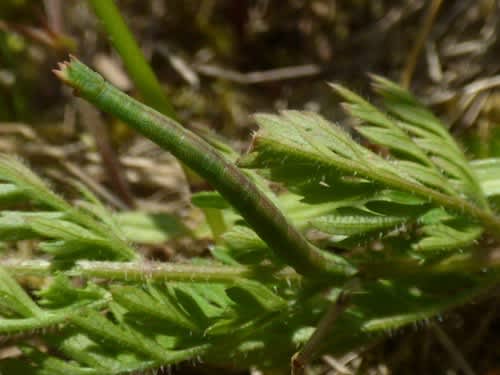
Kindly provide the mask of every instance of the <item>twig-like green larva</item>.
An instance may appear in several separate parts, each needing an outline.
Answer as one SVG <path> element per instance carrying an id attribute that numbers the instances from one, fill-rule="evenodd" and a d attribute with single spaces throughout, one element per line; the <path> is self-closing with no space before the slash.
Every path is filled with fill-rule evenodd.
<path id="1" fill-rule="evenodd" d="M 201 138 L 172 120 L 126 95 L 108 83 L 98 74 L 73 57 L 71 61 L 60 65 L 60 69 L 54 72 L 64 82 L 75 89 L 76 93 L 101 109 L 119 118 L 164 149 L 169 151 L 181 161 L 207 180 L 243 217 L 248 223 L 276 254 L 299 273 L 312 277 L 345 277 L 353 274 L 357 271 L 343 258 L 320 250 L 307 241 L 304 237 L 285 217 L 281 212 L 249 178 L 233 164 L 227 160 Z"/>

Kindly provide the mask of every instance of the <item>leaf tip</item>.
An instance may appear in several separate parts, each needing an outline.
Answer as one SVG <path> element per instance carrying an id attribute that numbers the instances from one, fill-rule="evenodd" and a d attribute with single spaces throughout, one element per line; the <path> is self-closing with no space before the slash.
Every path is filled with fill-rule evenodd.
<path id="1" fill-rule="evenodd" d="M 258 123 L 262 120 L 266 118 L 271 115 L 264 113 L 256 113 L 252 115 L 252 118 Z"/>
<path id="2" fill-rule="evenodd" d="M 339 83 L 333 82 L 328 82 L 327 85 L 331 87 L 334 91 L 338 92 L 339 91 L 343 88 Z"/>

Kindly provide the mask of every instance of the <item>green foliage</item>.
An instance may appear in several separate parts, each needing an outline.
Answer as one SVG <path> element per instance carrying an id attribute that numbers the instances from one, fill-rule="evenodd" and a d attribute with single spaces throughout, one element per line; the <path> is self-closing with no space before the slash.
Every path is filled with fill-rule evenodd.
<path id="1" fill-rule="evenodd" d="M 469 162 L 440 122 L 403 89 L 377 76 L 374 83 L 386 109 L 384 113 L 347 89 L 335 85 L 336 91 L 347 101 L 346 108 L 358 121 L 356 129 L 370 144 L 370 149 L 355 141 L 347 131 L 314 113 L 286 111 L 278 115 L 257 115 L 260 127 L 251 153 L 237 161 L 251 180 L 316 249 L 340 255 L 356 268 L 355 275 L 316 279 L 296 273 L 241 215 L 219 193 L 204 193 L 193 196 L 193 203 L 200 207 L 222 210 L 228 228 L 212 251 L 215 260 L 193 259 L 187 264 L 152 263 L 144 259 L 128 242 L 157 243 L 179 236 L 192 235 L 176 218 L 147 216 L 139 213 L 112 214 L 85 188 L 79 187 L 83 200 L 71 205 L 53 192 L 46 183 L 13 157 L 0 156 L 0 164 L 0 233 L 4 241 L 35 240 L 37 260 L 3 259 L 0 263 L 0 334 L 24 334 L 17 342 L 23 355 L 0 363 L 0 371 L 33 374 L 118 374 L 142 371 L 196 358 L 212 363 L 287 368 L 289 357 L 310 338 L 322 315 L 343 289 L 346 281 L 357 279 L 360 287 L 352 293 L 350 305 L 337 321 L 320 350 L 339 353 L 364 345 L 385 332 L 426 321 L 481 295 L 498 282 L 498 263 L 480 254 L 489 250 L 477 245 L 483 237 L 498 235 L 491 229 L 499 222 L 494 213 L 494 198 L 500 194 L 500 162 L 496 159 Z M 23 275 L 35 275 L 49 279 L 29 295 L 21 285 Z M 32 344 L 28 336 L 40 333 L 46 350 Z M 282 184 L 279 195 L 269 188 L 269 182 Z"/>
<path id="2" fill-rule="evenodd" d="M 391 157 L 383 157 L 358 144 L 342 129 L 328 122 L 316 114 L 285 110 L 281 115 L 258 115 L 256 119 L 261 128 L 254 141 L 254 151 L 239 162 L 242 166 L 264 169 L 272 180 L 283 182 L 292 191 L 302 196 L 304 201 L 313 203 L 338 202 L 332 213 L 312 219 L 311 223 L 314 227 L 328 234 L 335 236 L 334 241 L 348 246 L 367 238 L 376 239 L 382 234 L 396 230 L 403 231 L 410 225 L 423 224 L 420 235 L 414 239 L 415 243 L 408 241 L 406 251 L 411 252 L 416 249 L 419 257 L 426 257 L 423 251 L 429 250 L 440 251 L 461 249 L 473 244 L 482 234 L 481 227 L 466 217 L 458 214 L 448 195 L 463 201 L 469 200 L 476 205 L 488 208 L 485 196 L 473 171 L 469 166 L 459 148 L 436 118 L 422 107 L 407 93 L 392 83 L 376 77 L 377 90 L 381 92 L 390 114 L 384 114 L 355 94 L 344 88 L 335 86 L 337 90 L 348 102 L 345 107 L 362 122 L 355 128 L 370 141 L 392 152 Z M 436 203 L 451 209 L 449 214 L 445 211 L 441 217 L 434 215 L 434 221 L 424 220 L 436 207 Z"/>

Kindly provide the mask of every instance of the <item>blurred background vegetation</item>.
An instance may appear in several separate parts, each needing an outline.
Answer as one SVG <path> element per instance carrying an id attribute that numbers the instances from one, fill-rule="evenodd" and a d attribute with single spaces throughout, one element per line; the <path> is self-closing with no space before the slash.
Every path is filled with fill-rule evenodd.
<path id="1" fill-rule="evenodd" d="M 499 26 L 500 6 L 498 0 L 293 0 L 281 1 L 259 0 L 121 0 L 116 3 L 171 102 L 179 121 L 199 133 L 215 132 L 233 147 L 242 152 L 248 147 L 255 125 L 250 114 L 261 111 L 268 112 L 289 108 L 317 111 L 331 119 L 347 122 L 326 82 L 336 81 L 369 97 L 367 73 L 376 73 L 408 85 L 417 96 L 445 121 L 472 158 L 500 156 L 500 57 Z M 54 78 L 50 70 L 70 53 L 77 55 L 121 89 L 140 97 L 120 58 L 86 0 L 1 0 L 0 5 L 0 152 L 20 155 L 64 193 L 68 175 L 85 183 L 109 205 L 119 211 L 135 209 L 145 212 L 174 214 L 183 218 L 188 227 L 196 227 L 203 216 L 189 205 L 189 190 L 183 174 L 175 161 L 152 144 L 135 135 L 117 120 L 104 116 L 77 99 Z M 500 321 L 496 303 L 493 298 L 447 315 L 439 329 L 434 326 L 409 327 L 374 345 L 336 360 L 327 356 L 310 369 L 311 373 L 345 373 L 339 364 L 355 361 L 360 373 L 374 374 L 457 373 L 457 347 L 475 374 L 500 374 Z M 173 259 L 206 252 L 206 242 L 182 238 L 145 247 L 144 251 L 154 259 Z M 182 371 L 201 372 L 205 369 L 187 365 Z M 203 184 L 191 184 L 191 190 L 207 189 Z M 20 244 L 18 251 L 29 251 L 29 244 Z"/>

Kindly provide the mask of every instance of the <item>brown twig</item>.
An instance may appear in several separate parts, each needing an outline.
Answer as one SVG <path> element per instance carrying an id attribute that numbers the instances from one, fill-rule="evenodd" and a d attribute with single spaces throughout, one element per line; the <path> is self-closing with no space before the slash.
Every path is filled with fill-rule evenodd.
<path id="1" fill-rule="evenodd" d="M 63 161 L 62 163 L 65 168 L 72 174 L 81 181 L 96 194 L 105 200 L 114 207 L 121 210 L 126 210 L 129 208 L 126 203 L 125 203 L 109 191 L 103 186 L 98 183 L 90 176 L 86 173 L 76 164 L 72 163 L 68 161 Z"/>
<path id="2" fill-rule="evenodd" d="M 85 101 L 79 100 L 78 105 L 80 113 L 82 117 L 82 121 L 84 125 L 94 137 L 99 154 L 103 165 L 108 174 L 108 179 L 115 192 L 129 208 L 135 207 L 135 202 L 121 165 L 111 145 L 107 130 L 102 122 L 96 109 Z"/>
<path id="3" fill-rule="evenodd" d="M 51 30 L 56 33 L 64 33 L 64 18 L 62 12 L 62 0 L 44 0 L 44 4 L 47 15 L 48 24 Z"/>
<path id="4" fill-rule="evenodd" d="M 431 0 L 428 11 L 425 17 L 421 28 L 418 34 L 417 39 L 407 58 L 401 77 L 401 85 L 406 88 L 408 88 L 410 84 L 416 65 L 418 57 L 429 34 L 440 7 L 442 3 L 442 0 Z"/>
<path id="5" fill-rule="evenodd" d="M 313 359 L 322 345 L 325 339 L 330 333 L 333 326 L 339 317 L 349 305 L 350 295 L 347 291 L 342 291 L 334 302 L 330 306 L 320 321 L 313 334 L 300 351 L 293 355 L 291 362 L 292 375 L 303 375 L 305 370 L 305 366 Z"/>
<path id="6" fill-rule="evenodd" d="M 319 66 L 312 64 L 296 66 L 267 70 L 268 71 L 258 71 L 246 73 L 242 73 L 232 70 L 210 65 L 200 65 L 195 67 L 195 70 L 199 73 L 208 76 L 223 79 L 241 84 L 255 84 L 293 79 L 314 76 L 319 74 L 323 71 Z"/>
<path id="7" fill-rule="evenodd" d="M 435 334 L 437 339 L 449 354 L 455 364 L 464 374 L 469 375 L 474 375 L 476 374 L 471 367 L 455 344 L 443 330 L 436 324 L 432 324 L 431 327 Z"/>
<path id="8" fill-rule="evenodd" d="M 0 31 L 13 31 L 18 33 L 33 41 L 53 49 L 57 50 L 74 51 L 76 43 L 74 39 L 64 34 L 54 32 L 54 31 L 31 26 L 22 25 L 20 24 L 10 23 L 0 20 Z"/>

